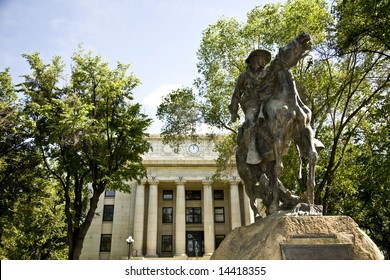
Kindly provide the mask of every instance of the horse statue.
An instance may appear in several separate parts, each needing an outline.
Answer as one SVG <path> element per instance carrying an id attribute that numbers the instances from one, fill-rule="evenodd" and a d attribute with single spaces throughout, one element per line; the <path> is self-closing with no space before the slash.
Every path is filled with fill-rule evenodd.
<path id="1" fill-rule="evenodd" d="M 298 61 L 305 57 L 311 49 L 311 38 L 309 34 L 301 33 L 288 44 L 280 49 L 274 60 L 264 69 L 265 73 L 259 82 L 259 86 L 255 91 L 265 93 L 268 97 L 261 103 L 255 129 L 256 148 L 262 161 L 254 165 L 246 163 L 246 158 L 248 147 L 243 135 L 247 125 L 245 121 L 239 130 L 237 140 L 238 147 L 236 153 L 236 159 L 238 172 L 245 185 L 245 190 L 250 200 L 250 204 L 255 216 L 259 216 L 257 204 L 259 198 L 266 209 L 266 216 L 280 211 L 296 209 L 297 205 L 305 205 L 306 209 L 314 204 L 315 168 L 318 157 L 317 150 L 323 148 L 322 142 L 314 138 L 314 132 L 311 126 L 311 111 L 300 99 L 290 68 L 296 65 Z M 282 173 L 282 156 L 286 154 L 290 143 L 295 143 L 299 152 L 300 164 L 300 175 L 302 168 L 302 158 L 307 159 L 308 165 L 307 184 L 305 192 L 300 198 L 285 188 L 280 180 Z"/>

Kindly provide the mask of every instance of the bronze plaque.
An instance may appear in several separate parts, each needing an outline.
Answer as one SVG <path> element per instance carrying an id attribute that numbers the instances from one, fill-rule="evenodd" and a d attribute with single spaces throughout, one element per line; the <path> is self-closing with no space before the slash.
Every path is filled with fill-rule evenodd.
<path id="1" fill-rule="evenodd" d="M 282 255 L 284 260 L 352 260 L 352 251 L 351 244 L 281 244 Z"/>

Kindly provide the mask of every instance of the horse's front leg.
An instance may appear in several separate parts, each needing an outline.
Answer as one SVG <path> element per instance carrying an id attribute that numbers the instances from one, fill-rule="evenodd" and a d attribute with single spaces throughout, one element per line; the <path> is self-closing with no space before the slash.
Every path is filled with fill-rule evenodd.
<path id="1" fill-rule="evenodd" d="M 274 168 L 275 176 L 279 179 L 282 173 L 283 168 L 282 157 L 283 147 L 283 143 L 281 139 L 279 137 L 279 139 L 275 141 L 273 148 L 274 150 L 275 164 Z"/>
<path id="2" fill-rule="evenodd" d="M 314 138 L 314 133 L 312 129 L 308 125 L 302 132 L 302 136 L 300 144 L 301 149 L 308 160 L 308 170 L 306 186 L 306 190 L 302 196 L 303 200 L 309 204 L 314 204 L 314 199 L 315 177 L 315 171 L 316 165 L 318 158 L 318 154 L 316 150 Z"/>
<path id="3" fill-rule="evenodd" d="M 276 140 L 273 146 L 274 157 L 275 159 L 272 174 L 269 179 L 270 179 L 269 184 L 270 189 L 271 203 L 268 211 L 270 215 L 271 214 L 277 212 L 279 209 L 279 184 L 278 186 L 279 179 L 281 175 L 283 166 L 282 163 L 282 142 L 279 138 L 278 140 Z"/>
<path id="4" fill-rule="evenodd" d="M 314 204 L 314 198 L 315 178 L 315 169 L 318 158 L 318 155 L 316 151 L 314 150 L 312 150 L 309 155 L 309 166 L 307 184 L 307 192 L 306 194 L 307 198 L 307 202 L 310 204 Z"/>

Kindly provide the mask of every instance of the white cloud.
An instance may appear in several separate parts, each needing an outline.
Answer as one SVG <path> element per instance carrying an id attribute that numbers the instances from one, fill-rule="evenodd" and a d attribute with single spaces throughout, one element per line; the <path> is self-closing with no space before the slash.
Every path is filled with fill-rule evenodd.
<path id="1" fill-rule="evenodd" d="M 147 106 L 156 107 L 160 105 L 162 101 L 162 98 L 168 94 L 172 91 L 182 87 L 181 85 L 175 84 L 169 84 L 167 85 L 163 85 L 161 86 L 156 90 L 146 95 L 142 100 L 142 105 Z"/>

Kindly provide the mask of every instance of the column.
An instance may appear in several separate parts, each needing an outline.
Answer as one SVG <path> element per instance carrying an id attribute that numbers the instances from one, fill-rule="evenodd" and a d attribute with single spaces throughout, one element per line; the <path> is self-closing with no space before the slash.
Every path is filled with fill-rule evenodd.
<path id="1" fill-rule="evenodd" d="M 176 183 L 176 198 L 175 221 L 175 256 L 179 257 L 186 256 L 186 231 L 185 208 L 185 180 L 177 180 Z"/>
<path id="2" fill-rule="evenodd" d="M 204 243 L 205 248 L 204 256 L 211 256 L 215 249 L 215 237 L 214 222 L 214 218 L 213 199 L 212 188 L 209 181 L 203 181 L 203 193 L 204 203 L 203 207 L 204 235 Z"/>
<path id="3" fill-rule="evenodd" d="M 157 237 L 158 215 L 158 181 L 150 181 L 149 192 L 148 214 L 147 231 L 147 242 L 146 246 L 147 248 L 146 257 L 157 257 Z"/>
<path id="4" fill-rule="evenodd" d="M 232 230 L 237 227 L 239 227 L 242 225 L 241 220 L 240 205 L 239 200 L 238 181 L 234 180 L 230 182 L 230 197 L 231 217 L 231 224 Z"/>
<path id="5" fill-rule="evenodd" d="M 145 204 L 144 200 L 145 196 L 145 182 L 142 182 L 142 184 L 136 187 L 136 196 L 134 216 L 134 228 L 133 237 L 134 241 L 133 246 L 133 252 L 138 256 L 143 256 L 144 224 L 144 210 Z"/>
<path id="6" fill-rule="evenodd" d="M 250 205 L 250 200 L 246 193 L 244 193 L 244 205 L 245 221 L 245 225 L 249 225 L 253 223 L 254 223 L 254 214 Z"/>

